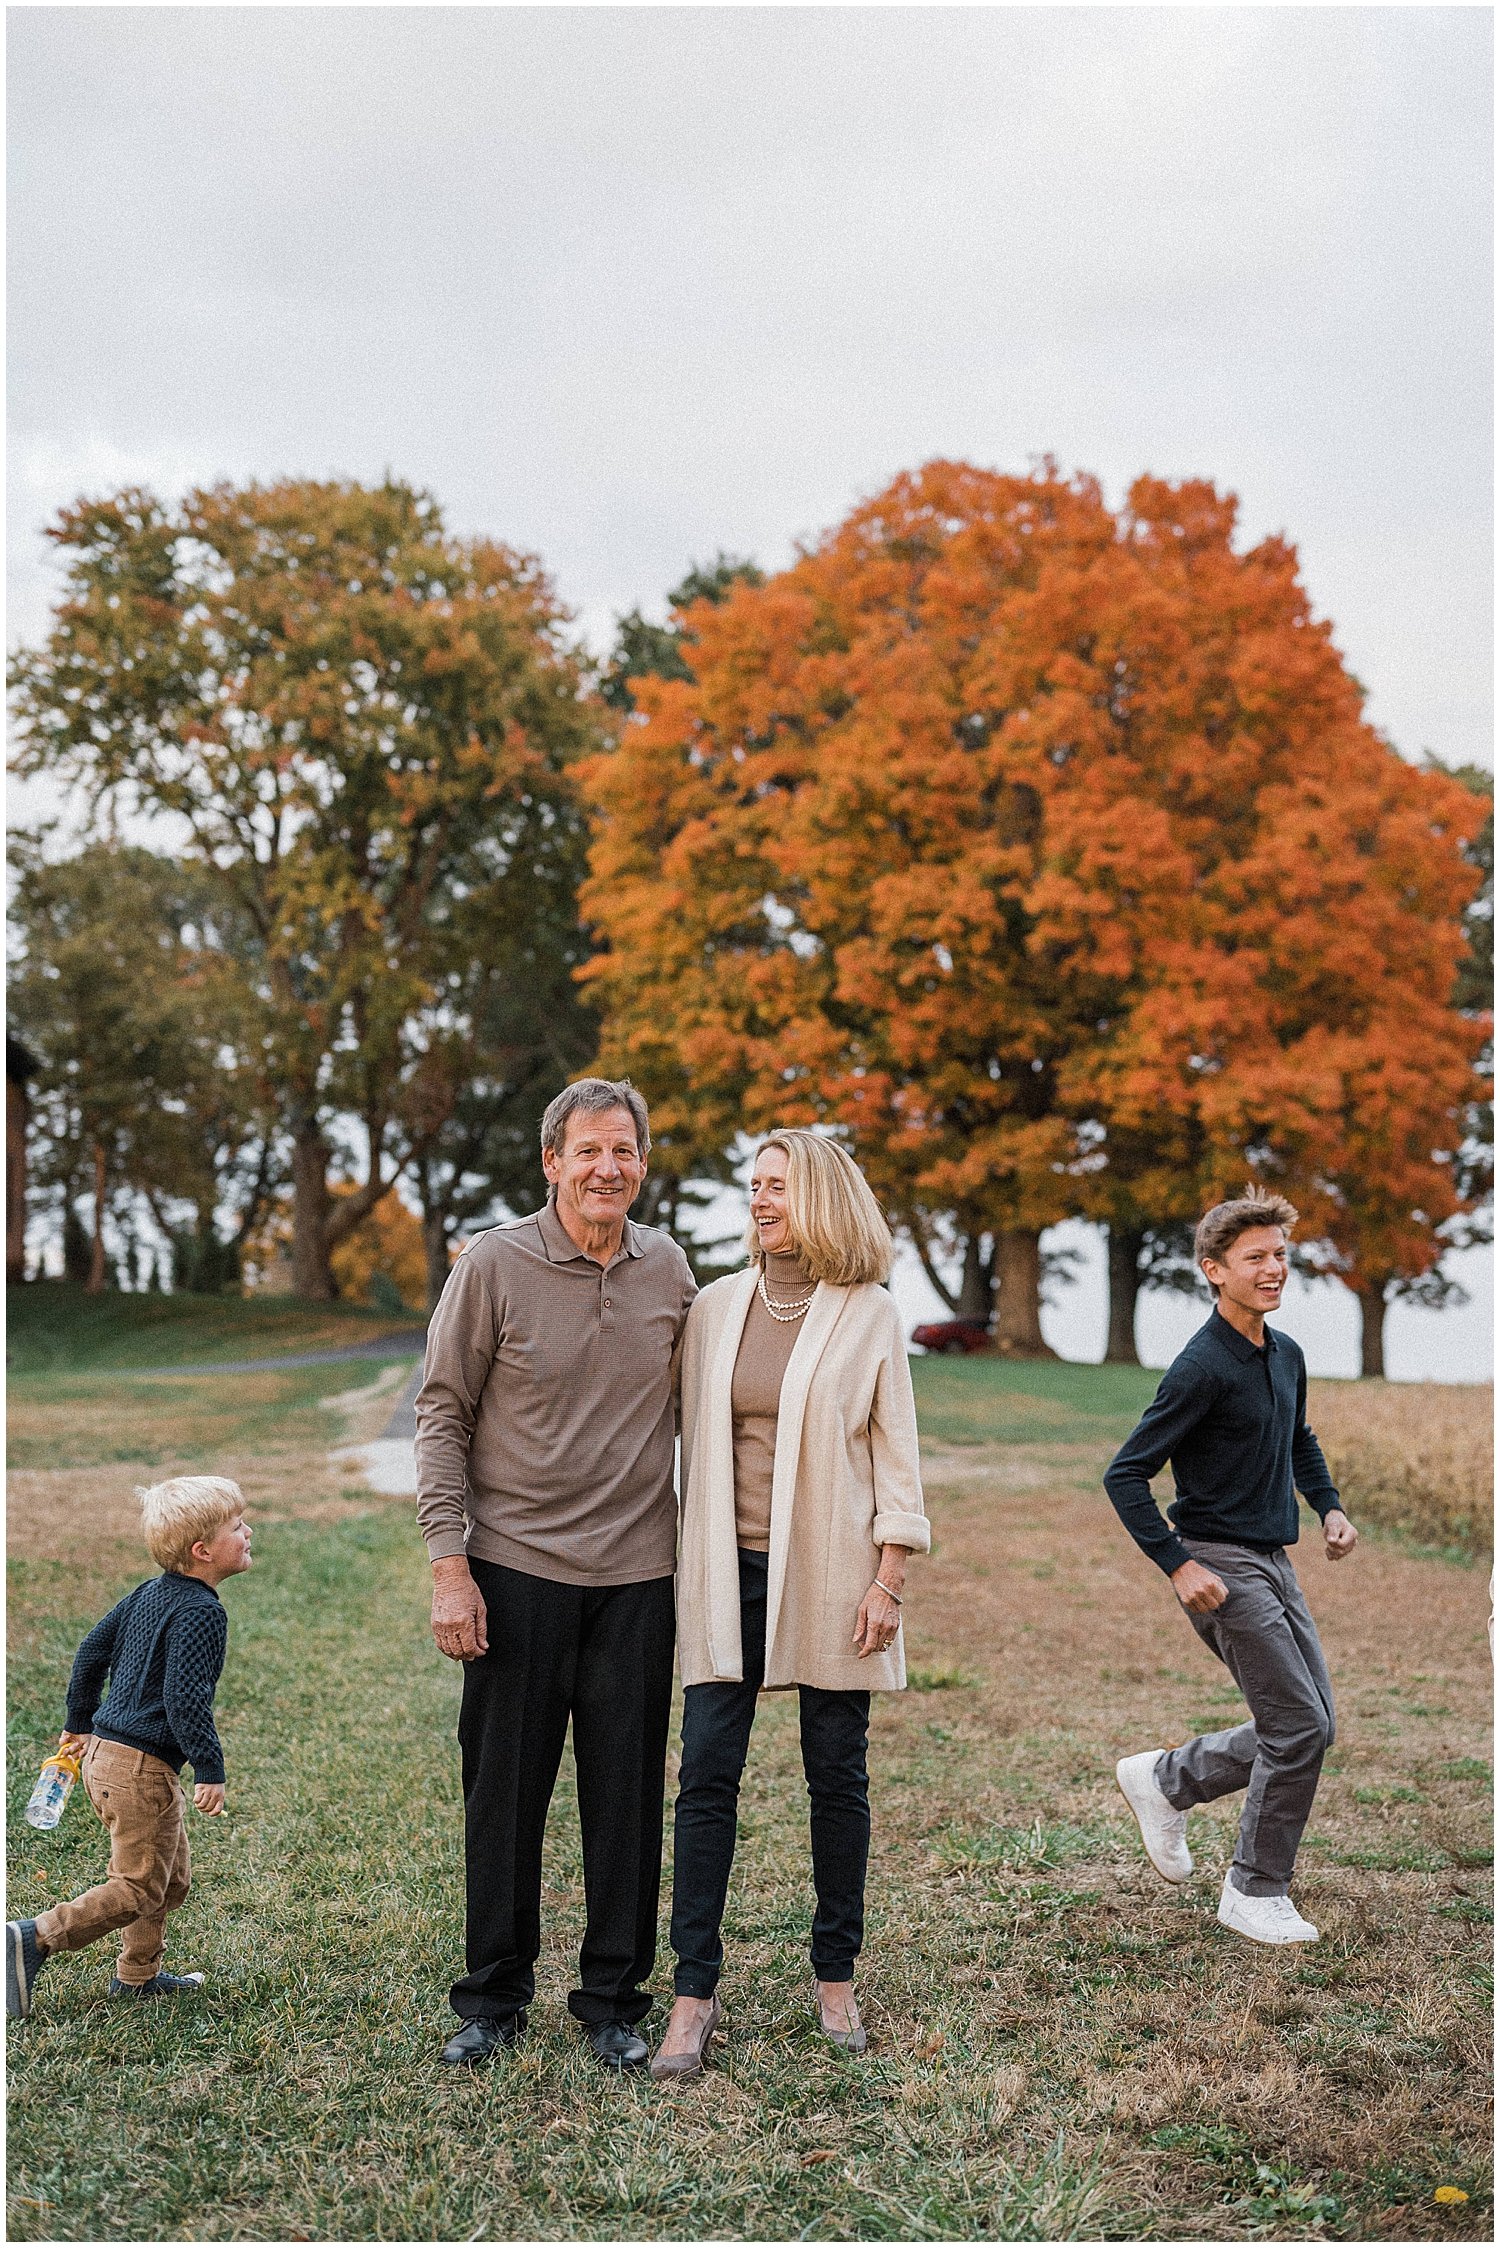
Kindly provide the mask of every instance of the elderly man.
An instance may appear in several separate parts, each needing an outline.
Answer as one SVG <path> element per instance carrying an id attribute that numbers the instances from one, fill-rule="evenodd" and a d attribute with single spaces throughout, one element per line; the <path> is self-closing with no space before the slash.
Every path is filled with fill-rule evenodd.
<path id="1" fill-rule="evenodd" d="M 548 1206 L 475 1237 L 456 1262 L 432 1320 L 417 1413 L 418 1516 L 433 1568 L 432 1632 L 441 1651 L 465 1666 L 459 1731 L 466 1819 L 466 1968 L 450 1997 L 463 2025 L 441 2051 L 446 2064 L 475 2063 L 517 2040 L 535 1987 L 544 1827 L 571 1717 L 587 1903 L 578 1985 L 567 2002 L 600 2060 L 615 2069 L 644 2066 L 649 2048 L 634 2026 L 651 2008 L 644 1981 L 654 1964 L 674 1631 L 674 1352 L 696 1287 L 683 1251 L 663 1232 L 631 1224 L 627 1214 L 645 1178 L 649 1145 L 646 1105 L 632 1085 L 589 1078 L 568 1086 L 548 1107 L 540 1130 Z"/>

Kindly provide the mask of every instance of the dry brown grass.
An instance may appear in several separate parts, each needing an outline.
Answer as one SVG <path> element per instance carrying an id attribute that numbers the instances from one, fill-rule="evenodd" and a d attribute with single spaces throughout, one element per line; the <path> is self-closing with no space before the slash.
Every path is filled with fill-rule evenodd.
<path id="1" fill-rule="evenodd" d="M 1238 1721 L 1244 1709 L 1231 1680 L 1198 1643 L 1157 1572 L 1130 1546 L 1098 1486 L 1025 1490 L 1025 1469 L 1058 1462 L 1040 1450 L 995 1456 L 990 1479 L 973 1453 L 931 1459 L 928 1490 L 939 1537 L 907 1609 L 913 1664 L 972 1680 L 967 1691 L 884 1699 L 876 1705 L 874 1759 L 912 1747 L 919 1712 L 945 1736 L 922 1778 L 918 1827 L 949 1897 L 958 1980 L 1006 2044 L 1041 2035 L 1081 2106 L 1118 2134 L 1158 2145 L 1141 2211 L 1143 2230 L 1175 2232 L 1174 2197 L 1238 2149 L 1273 2150 L 1288 2180 L 1391 2175 L 1422 2146 L 1487 2144 L 1490 1692 L 1487 1585 L 1482 1571 L 1431 1562 L 1388 1542 L 1366 1541 L 1348 1563 L 1329 1565 L 1314 1538 L 1298 1547 L 1295 1561 L 1328 1654 L 1341 1719 L 1299 1868 L 1298 1899 L 1324 1932 L 1317 1952 L 1285 1955 L 1214 1941 L 1205 1923 L 1231 1850 L 1239 1800 L 1195 1812 L 1190 1834 L 1201 1874 L 1181 1897 L 1165 1889 L 1134 1850 L 1111 1777 L 1117 1755 Z M 1096 1957 L 1087 1981 L 1038 1946 L 1083 1916 Z M 1363 2211 L 1369 2237 L 1424 2235 L 1438 2226 L 1395 2194 L 1389 2212 Z M 886 1830 L 879 1852 L 891 1884 L 915 1837 Z M 1209 2238 L 1240 2231 L 1240 2214 L 1208 2226 Z M 1298 2230 L 1290 2202 L 1269 2230 Z"/>
<path id="2" fill-rule="evenodd" d="M 36 1461 L 59 1457 L 69 1464 L 13 1466 L 8 1477 L 7 1547 L 12 1559 L 74 1565 L 88 1581 L 106 1582 L 144 1556 L 135 1488 L 173 1474 L 213 1472 L 238 1481 L 255 1524 L 291 1520 L 334 1521 L 385 1503 L 364 1490 L 356 1464 L 330 1459 L 331 1447 L 368 1441 L 380 1432 L 409 1369 L 401 1363 L 377 1370 L 366 1383 L 318 1397 L 309 1387 L 349 1378 L 350 1369 L 122 1382 L 116 1375 L 14 1384 L 10 1405 L 12 1455 Z"/>
<path id="3" fill-rule="evenodd" d="M 1493 1549 L 1493 1389 L 1488 1385 L 1399 1384 L 1368 1381 L 1356 1382 L 1315 1381 L 1309 1384 L 1309 1412 L 1352 1518 L 1397 1530 L 1429 1544 L 1487 1553 Z"/>
<path id="4" fill-rule="evenodd" d="M 143 1572 L 152 1567 L 142 1542 L 133 1482 L 97 1469 L 18 1470 L 9 1475 L 8 1549 L 12 1559 L 83 1562 L 89 1577 L 112 1574 L 130 1553 L 140 1553 Z M 279 1455 L 216 1454 L 212 1471 L 239 1482 L 253 1525 L 289 1520 L 332 1521 L 367 1511 L 376 1502 L 359 1481 L 357 1470 L 333 1467 L 323 1453 L 291 1450 Z M 183 1456 L 142 1471 L 143 1477 L 155 1482 L 173 1474 L 203 1472 L 201 1461 Z"/>

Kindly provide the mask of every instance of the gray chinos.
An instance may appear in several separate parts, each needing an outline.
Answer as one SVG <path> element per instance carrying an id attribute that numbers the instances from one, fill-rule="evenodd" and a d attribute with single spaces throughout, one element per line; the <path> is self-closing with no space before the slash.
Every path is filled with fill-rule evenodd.
<path id="1" fill-rule="evenodd" d="M 1165 1752 L 1155 1768 L 1156 1781 L 1172 1806 L 1180 1811 L 1243 1789 L 1247 1792 L 1230 1878 L 1233 1888 L 1251 1896 L 1287 1894 L 1299 1845 L 1313 1802 L 1325 1752 L 1336 1737 L 1332 1690 L 1315 1626 L 1284 1548 L 1268 1553 L 1237 1545 L 1185 1537 L 1182 1541 L 1194 1558 L 1221 1578 L 1229 1596 L 1216 1611 L 1188 1616 L 1197 1634 L 1230 1671 L 1251 1709 L 1251 1721 Z"/>

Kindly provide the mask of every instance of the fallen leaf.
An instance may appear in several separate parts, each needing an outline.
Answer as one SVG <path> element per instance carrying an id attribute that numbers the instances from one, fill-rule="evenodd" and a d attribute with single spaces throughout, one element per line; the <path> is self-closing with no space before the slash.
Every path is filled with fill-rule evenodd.
<path id="1" fill-rule="evenodd" d="M 837 2159 L 838 2149 L 818 2149 L 805 2154 L 801 2159 L 801 2167 L 809 2167 Z"/>
<path id="2" fill-rule="evenodd" d="M 915 2047 L 915 2057 L 919 2059 L 930 2059 L 943 2050 L 946 2042 L 944 2033 L 934 2030 Z"/>

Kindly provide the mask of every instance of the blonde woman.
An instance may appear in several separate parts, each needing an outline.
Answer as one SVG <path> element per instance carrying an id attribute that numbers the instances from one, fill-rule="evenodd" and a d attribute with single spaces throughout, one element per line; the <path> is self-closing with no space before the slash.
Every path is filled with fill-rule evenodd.
<path id="1" fill-rule="evenodd" d="M 685 1690 L 680 1791 L 676 1809 L 672 1944 L 677 1956 L 674 2006 L 651 2072 L 659 2079 L 696 2074 L 720 2019 L 721 1924 L 736 1839 L 738 1793 L 759 1691 L 798 1688 L 816 1898 L 811 1954 L 821 2029 L 839 2046 L 865 2049 L 852 1978 L 861 1943 L 869 1826 L 866 1748 L 870 1692 L 905 1686 L 900 1610 L 909 1553 L 928 1549 L 911 1378 L 900 1318 L 886 1289 L 893 1241 L 856 1163 L 833 1141 L 799 1130 L 776 1133 L 760 1147 L 751 1179 L 750 1269 L 712 1284 L 695 1300 L 685 1330 L 682 1361 L 683 1523 L 677 1587 L 680 1666 Z"/>

